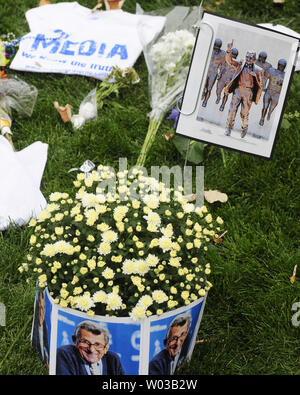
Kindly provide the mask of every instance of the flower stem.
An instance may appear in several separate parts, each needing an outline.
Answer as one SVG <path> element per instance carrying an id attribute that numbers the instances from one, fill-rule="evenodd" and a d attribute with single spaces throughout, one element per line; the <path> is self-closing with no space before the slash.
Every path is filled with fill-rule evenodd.
<path id="1" fill-rule="evenodd" d="M 224 149 L 221 148 L 221 152 L 223 164 L 226 169 L 226 159 Z"/>
<path id="2" fill-rule="evenodd" d="M 115 93 L 117 97 L 119 93 L 119 88 L 123 87 L 121 85 L 121 84 L 114 82 L 116 83 L 108 83 L 104 81 L 102 84 L 102 86 L 98 89 L 96 94 L 98 107 L 101 110 L 104 104 L 104 99 L 114 93 Z"/>
<path id="3" fill-rule="evenodd" d="M 157 132 L 162 121 L 162 119 L 158 120 L 154 118 L 150 118 L 149 126 L 148 129 L 146 137 L 136 164 L 138 166 L 143 166 L 145 162 L 146 158 L 147 155 L 155 139 Z"/>

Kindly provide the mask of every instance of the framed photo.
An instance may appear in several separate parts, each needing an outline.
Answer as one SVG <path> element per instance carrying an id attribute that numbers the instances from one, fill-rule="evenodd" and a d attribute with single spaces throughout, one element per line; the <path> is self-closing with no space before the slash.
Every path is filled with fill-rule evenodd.
<path id="1" fill-rule="evenodd" d="M 183 95 L 176 133 L 188 138 L 271 159 L 277 134 L 279 129 L 292 76 L 296 64 L 299 47 L 299 38 L 261 26 L 248 24 L 206 12 L 204 12 L 198 32 L 185 89 Z"/>

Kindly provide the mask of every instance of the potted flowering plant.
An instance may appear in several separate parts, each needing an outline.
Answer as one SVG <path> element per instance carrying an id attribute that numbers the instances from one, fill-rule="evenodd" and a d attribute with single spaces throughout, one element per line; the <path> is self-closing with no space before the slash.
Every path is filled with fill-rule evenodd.
<path id="1" fill-rule="evenodd" d="M 40 290 L 46 289 L 53 304 L 64 310 L 73 309 L 91 320 L 100 316 L 121 320 L 125 318 L 136 324 L 148 318 L 169 314 L 176 309 L 187 306 L 204 297 L 212 285 L 207 279 L 211 271 L 210 264 L 206 256 L 207 251 L 222 231 L 223 220 L 219 217 L 214 219 L 205 206 L 197 207 L 184 196 L 182 186 L 174 191 L 152 177 L 147 177 L 138 169 L 120 171 L 116 174 L 109 167 L 101 165 L 90 173 L 78 173 L 74 185 L 76 189 L 73 196 L 67 193 L 55 192 L 49 196 L 49 204 L 36 220 L 32 219 L 28 225 L 32 230 L 27 262 L 21 265 L 19 269 L 37 282 Z"/>

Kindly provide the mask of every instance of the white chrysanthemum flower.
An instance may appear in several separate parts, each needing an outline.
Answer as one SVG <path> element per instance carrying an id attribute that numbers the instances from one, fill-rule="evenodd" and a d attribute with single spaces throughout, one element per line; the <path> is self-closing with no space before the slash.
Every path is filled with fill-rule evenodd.
<path id="1" fill-rule="evenodd" d="M 150 267 L 156 267 L 159 262 L 159 258 L 152 254 L 149 254 L 147 258 L 146 257 L 146 261 Z"/>
<path id="2" fill-rule="evenodd" d="M 170 202 L 170 196 L 169 192 L 163 191 L 162 191 L 159 196 L 160 202 L 162 203 L 166 203 Z"/>
<path id="3" fill-rule="evenodd" d="M 48 257 L 52 257 L 56 254 L 56 250 L 54 245 L 50 244 L 46 244 L 41 252 L 41 255 L 44 255 Z"/>
<path id="4" fill-rule="evenodd" d="M 95 207 L 96 212 L 100 215 L 101 215 L 107 212 L 107 207 L 108 206 L 104 205 L 97 204 Z"/>
<path id="5" fill-rule="evenodd" d="M 172 237 L 174 232 L 173 231 L 172 227 L 168 227 L 168 226 L 164 228 L 161 228 L 161 233 L 165 236 L 169 238 Z"/>
<path id="6" fill-rule="evenodd" d="M 100 291 L 95 292 L 92 298 L 95 303 L 106 303 L 107 295 L 103 290 L 98 290 Z"/>
<path id="7" fill-rule="evenodd" d="M 149 223 L 148 222 L 147 230 L 150 232 L 158 232 L 159 230 L 157 226 L 153 224 Z"/>
<path id="8" fill-rule="evenodd" d="M 133 284 L 138 287 L 142 285 L 142 278 L 138 276 L 132 276 L 130 277 Z"/>
<path id="9" fill-rule="evenodd" d="M 98 204 L 104 204 L 106 202 L 106 198 L 104 194 L 97 193 L 96 195 L 96 199 Z"/>
<path id="10" fill-rule="evenodd" d="M 168 263 L 171 266 L 175 267 L 179 267 L 180 265 L 180 259 L 177 257 L 171 257 Z"/>
<path id="11" fill-rule="evenodd" d="M 101 255 L 107 255 L 111 253 L 111 247 L 110 243 L 105 242 L 101 242 L 98 249 L 98 253 Z"/>
<path id="12" fill-rule="evenodd" d="M 128 259 L 127 259 L 123 262 L 122 267 L 122 272 L 125 274 L 129 275 L 135 273 L 135 267 L 134 262 Z"/>
<path id="13" fill-rule="evenodd" d="M 110 229 L 110 226 L 104 222 L 100 223 L 98 226 L 97 224 L 97 229 L 101 231 L 102 232 L 104 232 Z"/>
<path id="14" fill-rule="evenodd" d="M 107 243 L 112 243 L 118 240 L 118 235 L 115 231 L 111 230 L 106 230 L 108 231 L 103 232 L 102 236 L 102 240 Z"/>
<path id="15" fill-rule="evenodd" d="M 223 219 L 222 218 L 218 216 L 216 219 L 216 222 L 221 225 L 224 223 Z"/>
<path id="16" fill-rule="evenodd" d="M 94 206 L 98 203 L 97 201 L 97 197 L 96 195 L 91 193 L 86 193 L 82 198 L 82 203 L 83 207 L 87 208 L 96 207 Z"/>
<path id="17" fill-rule="evenodd" d="M 151 296 L 149 295 L 143 295 L 139 300 L 137 304 L 137 305 L 142 307 L 142 308 L 146 310 L 149 306 L 153 304 L 153 300 Z"/>
<path id="18" fill-rule="evenodd" d="M 120 194 L 124 194 L 128 191 L 128 187 L 125 185 L 121 185 L 117 187 L 118 193 Z"/>
<path id="19" fill-rule="evenodd" d="M 64 253 L 68 255 L 72 255 L 74 252 L 74 247 L 69 243 L 63 240 L 61 240 L 53 244 L 56 253 Z"/>
<path id="20" fill-rule="evenodd" d="M 62 197 L 62 193 L 58 192 L 53 192 L 55 193 L 51 193 L 49 197 L 49 199 L 52 203 L 53 202 L 60 200 Z"/>
<path id="21" fill-rule="evenodd" d="M 98 172 L 99 171 L 93 170 L 91 174 L 91 176 L 94 182 L 95 181 L 100 181 L 100 176 Z"/>
<path id="22" fill-rule="evenodd" d="M 84 214 L 86 218 L 92 220 L 96 221 L 97 220 L 99 216 L 98 212 L 94 209 L 88 209 L 90 210 L 86 210 Z"/>
<path id="23" fill-rule="evenodd" d="M 75 287 L 73 291 L 73 295 L 76 295 L 74 296 L 81 294 L 83 291 L 82 287 Z"/>
<path id="24" fill-rule="evenodd" d="M 140 275 L 143 276 L 150 270 L 150 268 L 148 264 L 145 260 L 136 260 L 135 262 L 134 260 L 135 272 L 135 273 Z"/>
<path id="25" fill-rule="evenodd" d="M 167 301 L 168 300 L 168 296 L 166 295 L 164 291 L 160 290 L 156 290 L 152 292 L 152 296 L 153 300 L 159 304 Z"/>
<path id="26" fill-rule="evenodd" d="M 111 192 L 108 192 L 106 196 L 106 200 L 108 203 L 112 203 L 116 201 L 116 194 L 112 194 Z"/>
<path id="27" fill-rule="evenodd" d="M 118 222 L 122 221 L 122 220 L 125 216 L 128 211 L 129 210 L 127 206 L 118 206 L 114 209 L 113 214 L 113 216 L 116 221 Z"/>
<path id="28" fill-rule="evenodd" d="M 81 200 L 85 194 L 87 194 L 86 190 L 82 189 L 80 189 L 76 194 L 76 196 L 75 194 L 77 200 Z"/>
<path id="29" fill-rule="evenodd" d="M 39 286 L 40 285 L 46 282 L 47 280 L 47 276 L 44 274 L 40 275 L 38 278 L 39 282 Z"/>
<path id="30" fill-rule="evenodd" d="M 205 216 L 205 220 L 207 223 L 211 223 L 212 222 L 212 218 L 211 214 L 209 214 Z"/>
<path id="31" fill-rule="evenodd" d="M 76 307 L 82 311 L 87 311 L 91 309 L 92 307 L 96 307 L 95 306 L 93 299 L 88 295 L 84 295 L 77 297 L 76 306 Z"/>
<path id="32" fill-rule="evenodd" d="M 106 302 L 108 307 L 112 310 L 117 310 L 121 308 L 122 306 L 122 302 L 123 302 L 121 297 L 116 293 L 112 293 L 114 292 L 107 294 L 107 297 Z"/>
<path id="33" fill-rule="evenodd" d="M 160 184 L 157 180 L 156 178 L 152 177 L 147 177 L 149 178 L 145 178 L 145 183 L 151 188 L 152 192 L 158 192 L 159 190 Z"/>
<path id="34" fill-rule="evenodd" d="M 104 271 L 103 270 L 102 275 L 105 279 L 110 280 L 114 278 L 115 274 L 115 273 L 111 268 L 107 267 L 106 267 Z"/>
<path id="35" fill-rule="evenodd" d="M 176 40 L 178 45 L 182 45 L 181 44 L 183 41 L 186 48 L 193 46 L 195 41 L 194 35 L 187 30 L 183 30 L 183 29 L 175 32 L 175 37 L 174 37 Z"/>
<path id="36" fill-rule="evenodd" d="M 88 259 L 87 264 L 88 267 L 91 271 L 95 269 L 97 265 L 95 260 L 93 259 Z"/>
<path id="37" fill-rule="evenodd" d="M 159 198 L 156 194 L 150 194 L 143 197 L 143 201 L 150 209 L 154 209 L 158 208 L 160 203 Z"/>
<path id="38" fill-rule="evenodd" d="M 135 321 L 137 321 L 145 317 L 146 313 L 146 310 L 141 306 L 135 306 L 129 314 L 131 318 Z"/>
<path id="39" fill-rule="evenodd" d="M 162 237 L 158 239 L 159 246 L 163 251 L 164 252 L 171 250 L 172 246 L 172 242 L 171 238 L 164 236 L 162 236 Z"/>
<path id="40" fill-rule="evenodd" d="M 59 236 L 63 235 L 64 229 L 64 227 L 55 227 L 54 232 L 55 230 L 55 234 Z"/>
<path id="41" fill-rule="evenodd" d="M 79 214 L 80 214 L 81 210 L 80 209 L 80 205 L 78 205 L 74 206 L 71 210 L 70 215 L 71 213 L 71 217 L 75 216 Z"/>
<path id="42" fill-rule="evenodd" d="M 50 203 L 52 204 L 48 204 L 46 208 L 47 211 L 50 212 L 56 211 L 60 209 L 60 206 L 59 205 L 55 203 Z"/>
<path id="43" fill-rule="evenodd" d="M 195 205 L 191 203 L 186 203 L 182 205 L 182 208 L 185 213 L 190 213 L 194 211 L 195 207 Z"/>
<path id="44" fill-rule="evenodd" d="M 118 173 L 117 171 L 117 176 L 119 179 L 123 179 L 125 177 L 126 173 L 125 171 L 119 171 Z"/>
<path id="45" fill-rule="evenodd" d="M 148 224 L 151 224 L 157 227 L 160 226 L 161 222 L 161 218 L 159 214 L 155 212 L 151 211 L 147 214 L 149 215 L 144 216 L 143 218 L 147 220 Z"/>
<path id="46" fill-rule="evenodd" d="M 39 221 L 43 221 L 50 218 L 51 217 L 51 213 L 46 209 L 44 210 L 42 210 L 39 214 L 38 219 Z"/>

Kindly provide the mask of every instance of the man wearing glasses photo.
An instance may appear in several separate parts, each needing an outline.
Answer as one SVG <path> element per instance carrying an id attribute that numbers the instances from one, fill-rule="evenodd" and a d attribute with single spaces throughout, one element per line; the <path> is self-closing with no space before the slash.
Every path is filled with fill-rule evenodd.
<path id="1" fill-rule="evenodd" d="M 76 328 L 74 335 L 72 335 L 73 344 L 63 346 L 57 349 L 56 364 L 56 375 L 124 375 L 125 373 L 119 357 L 116 353 L 109 351 L 109 331 L 98 323 L 90 321 L 82 321 Z"/>
<path id="2" fill-rule="evenodd" d="M 173 375 L 175 371 L 183 362 L 187 354 L 187 350 L 189 345 L 188 336 L 189 331 L 191 323 L 191 315 L 188 313 L 182 314 L 174 318 L 169 327 L 164 340 L 164 346 L 165 348 L 156 355 L 154 357 L 150 362 L 149 367 L 149 375 Z"/>

